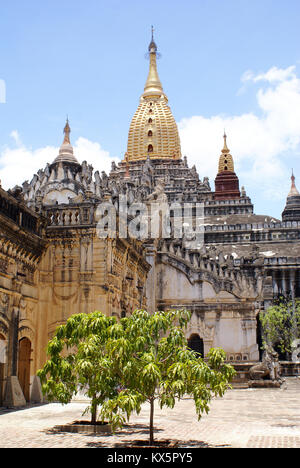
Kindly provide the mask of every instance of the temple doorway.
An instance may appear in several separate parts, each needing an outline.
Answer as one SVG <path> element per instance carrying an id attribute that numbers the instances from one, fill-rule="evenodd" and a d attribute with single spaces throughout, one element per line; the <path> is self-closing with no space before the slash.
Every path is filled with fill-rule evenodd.
<path id="1" fill-rule="evenodd" d="M 201 356 L 198 356 L 204 358 L 204 343 L 203 341 L 198 334 L 193 334 L 188 340 L 188 347 L 192 350 L 196 352 Z"/>
<path id="2" fill-rule="evenodd" d="M 22 338 L 19 343 L 19 355 L 18 376 L 19 382 L 26 400 L 28 403 L 30 400 L 30 373 L 31 351 L 31 341 L 27 338 Z"/>

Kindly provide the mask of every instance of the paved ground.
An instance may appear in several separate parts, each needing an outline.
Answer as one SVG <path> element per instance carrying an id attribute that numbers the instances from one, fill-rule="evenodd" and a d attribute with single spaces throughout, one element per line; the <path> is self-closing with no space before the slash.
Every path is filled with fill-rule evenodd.
<path id="1" fill-rule="evenodd" d="M 210 413 L 206 415 L 198 422 L 194 414 L 193 401 L 186 399 L 177 404 L 174 410 L 156 410 L 155 426 L 157 439 L 169 439 L 182 441 L 181 446 L 188 447 L 221 447 L 244 448 L 300 448 L 300 378 L 289 378 L 282 389 L 238 389 L 228 391 L 223 399 L 217 398 L 213 400 Z M 0 448 L 81 448 L 126 447 L 134 440 L 147 439 L 148 433 L 148 406 L 144 407 L 140 415 L 133 418 L 128 426 L 113 436 L 61 433 L 56 430 L 55 426 L 68 423 L 80 418 L 86 405 L 78 402 L 64 407 L 58 404 L 35 406 L 15 411 L 0 409 Z"/>

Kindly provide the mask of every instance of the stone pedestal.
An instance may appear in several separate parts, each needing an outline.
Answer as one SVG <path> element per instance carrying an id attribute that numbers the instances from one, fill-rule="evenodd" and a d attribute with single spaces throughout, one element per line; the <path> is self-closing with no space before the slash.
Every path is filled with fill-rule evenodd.
<path id="1" fill-rule="evenodd" d="M 282 381 L 263 380 L 249 380 L 248 383 L 248 387 L 251 388 L 280 388 L 282 384 Z"/>
<path id="2" fill-rule="evenodd" d="M 15 407 L 26 406 L 26 401 L 23 394 L 22 390 L 17 377 L 16 376 L 12 376 L 7 378 L 6 385 L 5 395 L 3 403 L 4 408 L 5 407 Z"/>
<path id="3" fill-rule="evenodd" d="M 34 376 L 32 381 L 31 390 L 31 394 L 30 401 L 34 403 L 42 403 L 44 400 L 40 380 L 38 376 Z"/>

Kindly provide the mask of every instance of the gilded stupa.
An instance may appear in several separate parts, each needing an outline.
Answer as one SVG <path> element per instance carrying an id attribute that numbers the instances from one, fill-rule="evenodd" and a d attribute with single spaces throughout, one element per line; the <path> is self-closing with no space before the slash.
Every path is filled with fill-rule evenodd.
<path id="1" fill-rule="evenodd" d="M 234 163 L 233 158 L 227 145 L 227 136 L 225 132 L 224 135 L 224 146 L 222 150 L 221 155 L 219 159 L 219 167 L 218 172 L 219 174 L 225 171 L 234 172 Z"/>
<path id="2" fill-rule="evenodd" d="M 152 27 L 152 39 L 148 49 L 150 62 L 148 78 L 137 110 L 131 122 L 128 140 L 127 156 L 129 162 L 141 160 L 145 160 L 149 157 L 152 159 L 181 159 L 181 151 L 180 140 L 177 125 L 168 104 L 168 99 L 163 89 L 157 70 L 157 46 L 154 40 Z"/>

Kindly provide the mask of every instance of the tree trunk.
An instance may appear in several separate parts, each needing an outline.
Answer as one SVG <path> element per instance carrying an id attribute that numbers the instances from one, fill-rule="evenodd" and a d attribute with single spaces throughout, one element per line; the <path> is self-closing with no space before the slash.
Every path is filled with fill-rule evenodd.
<path id="1" fill-rule="evenodd" d="M 97 404 L 94 404 L 92 401 L 91 408 L 91 423 L 95 425 L 97 421 Z"/>
<path id="2" fill-rule="evenodd" d="M 153 445 L 154 441 L 154 400 L 152 397 L 150 400 L 150 437 L 149 444 L 150 446 Z"/>

